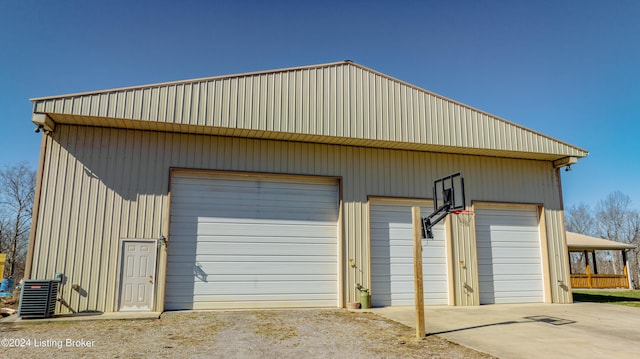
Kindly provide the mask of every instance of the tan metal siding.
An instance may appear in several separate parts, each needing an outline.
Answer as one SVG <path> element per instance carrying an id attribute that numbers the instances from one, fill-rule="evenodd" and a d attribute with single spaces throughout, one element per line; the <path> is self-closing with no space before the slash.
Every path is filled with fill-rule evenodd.
<path id="1" fill-rule="evenodd" d="M 551 295 L 553 302 L 562 303 L 571 303 L 572 299 L 569 282 L 569 261 L 564 230 L 564 214 L 562 210 L 545 208 L 545 219 L 547 226 L 547 242 L 549 254 Z"/>
<path id="2" fill-rule="evenodd" d="M 477 268 L 477 253 L 475 237 L 475 225 L 474 216 L 464 214 L 453 216 L 447 217 L 447 225 L 451 227 L 452 243 L 451 253 L 453 257 L 451 261 L 453 269 L 453 284 L 454 292 L 449 294 L 454 296 L 454 303 L 457 305 L 479 305 L 478 275 L 474 268 Z"/>
<path id="3" fill-rule="evenodd" d="M 442 152 L 445 147 L 467 148 L 469 152 L 481 154 L 483 150 L 507 151 L 512 157 L 520 152 L 532 152 L 562 156 L 586 156 L 586 151 L 526 129 L 512 123 L 410 85 L 352 63 L 339 63 L 321 66 L 262 73 L 205 79 L 109 91 L 96 94 L 82 94 L 34 100 L 36 113 L 49 113 L 56 121 L 77 123 L 79 116 L 95 125 L 131 128 L 119 120 L 128 120 L 177 125 L 202 126 L 237 129 L 234 135 L 246 137 L 250 131 L 270 131 L 294 135 L 297 141 L 305 135 L 341 137 L 344 144 L 350 140 L 390 141 L 408 144 L 430 145 Z M 184 128 L 190 132 L 205 131 L 194 128 Z"/>
<path id="4" fill-rule="evenodd" d="M 357 147 L 131 130 L 59 125 L 48 142 L 34 254 L 33 278 L 52 278 L 57 271 L 68 276 L 62 296 L 76 310 L 113 311 L 117 286 L 116 273 L 119 238 L 156 238 L 165 233 L 169 171 L 171 167 L 333 176 L 342 178 L 344 259 L 354 258 L 361 268 L 369 267 L 367 196 L 431 198 L 431 179 L 461 170 L 466 180 L 468 200 L 506 202 L 541 203 L 545 205 L 553 302 L 568 302 L 568 295 L 556 284 L 558 279 L 566 279 L 566 255 L 563 251 L 562 216 L 556 172 L 550 162 Z M 458 265 L 464 259 L 467 269 L 475 266 L 475 244 L 472 223 L 460 223 L 462 217 L 452 218 L 452 238 L 454 258 L 454 293 L 458 305 L 472 305 L 477 303 L 477 274 Z M 354 270 L 343 263 L 346 300 L 355 300 L 355 283 L 369 283 L 369 272 Z M 70 290 L 70 284 L 79 284 L 88 295 L 84 296 Z"/>

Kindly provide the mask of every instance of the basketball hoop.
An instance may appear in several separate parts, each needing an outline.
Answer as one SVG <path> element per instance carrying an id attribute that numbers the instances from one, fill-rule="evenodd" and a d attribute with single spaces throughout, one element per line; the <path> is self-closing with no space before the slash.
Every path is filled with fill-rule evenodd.
<path id="1" fill-rule="evenodd" d="M 464 209 L 465 207 L 464 180 L 460 171 L 451 175 L 434 180 L 433 190 L 434 210 L 428 217 L 422 219 L 422 238 L 434 239 L 432 228 L 439 222 L 452 213 L 457 214 L 469 211 Z"/>
<path id="2" fill-rule="evenodd" d="M 457 215 L 462 214 L 466 214 L 475 215 L 475 212 L 472 210 L 463 210 L 457 209 L 459 210 L 453 210 L 449 213 Z"/>

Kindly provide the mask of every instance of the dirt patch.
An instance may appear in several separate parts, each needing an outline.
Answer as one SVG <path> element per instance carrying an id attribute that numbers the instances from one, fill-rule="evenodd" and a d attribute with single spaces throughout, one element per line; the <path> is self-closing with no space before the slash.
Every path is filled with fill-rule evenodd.
<path id="1" fill-rule="evenodd" d="M 297 336 L 297 328 L 287 323 L 284 318 L 283 318 L 275 312 L 254 312 L 253 315 L 257 320 L 252 326 L 255 333 L 259 335 L 282 341 L 285 340 L 290 339 Z"/>
<path id="2" fill-rule="evenodd" d="M 157 320 L 116 320 L 100 321 L 0 324 L 0 339 L 4 343 L 0 350 L 2 357 L 15 358 L 68 357 L 111 358 L 183 357 L 196 358 L 291 358 L 295 357 L 332 358 L 492 358 L 488 355 L 471 350 L 435 336 L 419 339 L 415 338 L 414 329 L 370 313 L 351 312 L 337 309 L 333 310 L 286 310 L 206 312 L 166 312 Z M 7 341 L 11 341 L 12 347 L 8 347 Z"/>

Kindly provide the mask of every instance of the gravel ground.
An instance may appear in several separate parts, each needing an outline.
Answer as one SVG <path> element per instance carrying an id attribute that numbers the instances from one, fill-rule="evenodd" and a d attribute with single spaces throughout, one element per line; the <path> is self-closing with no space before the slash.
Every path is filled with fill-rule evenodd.
<path id="1" fill-rule="evenodd" d="M 163 314 L 159 320 L 110 320 L 0 324 L 0 357 L 5 358 L 81 357 L 86 358 L 175 358 L 297 358 L 301 357 L 322 358 L 492 358 L 490 356 L 456 344 L 436 336 L 430 336 L 421 340 L 415 338 L 415 329 L 380 317 L 374 314 L 335 309 L 331 310 L 279 310 L 207 312 L 168 312 Z M 14 347 L 21 344 L 25 347 Z"/>

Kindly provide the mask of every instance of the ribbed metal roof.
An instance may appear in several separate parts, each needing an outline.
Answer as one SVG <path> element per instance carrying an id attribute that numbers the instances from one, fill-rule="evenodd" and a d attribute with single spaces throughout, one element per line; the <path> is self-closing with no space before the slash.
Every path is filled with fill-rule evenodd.
<path id="1" fill-rule="evenodd" d="M 32 99 L 35 114 L 47 114 L 54 122 L 95 126 L 273 139 L 399 149 L 549 160 L 555 160 L 566 157 L 585 157 L 587 151 L 479 110 L 430 92 L 349 61 L 334 63 L 181 81 Z"/>

